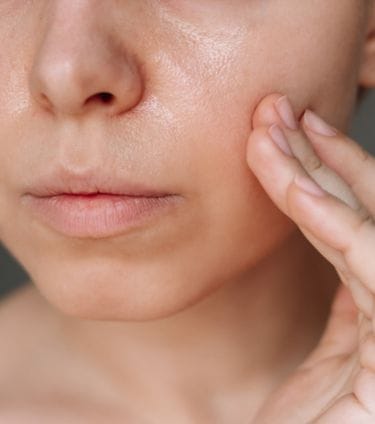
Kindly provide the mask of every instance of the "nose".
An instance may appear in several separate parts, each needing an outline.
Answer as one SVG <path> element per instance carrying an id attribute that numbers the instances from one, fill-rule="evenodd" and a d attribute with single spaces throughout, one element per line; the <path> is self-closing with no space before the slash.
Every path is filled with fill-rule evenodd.
<path id="1" fill-rule="evenodd" d="M 67 115 L 76 116 L 91 113 L 101 114 L 114 116 L 123 113 L 135 107 L 142 97 L 143 83 L 138 62 L 135 54 L 131 50 L 124 35 L 120 41 L 108 26 L 108 30 L 93 12 L 89 2 L 54 1 L 55 6 L 47 20 L 47 24 L 33 62 L 29 80 L 31 96 L 39 106 L 57 115 Z"/>

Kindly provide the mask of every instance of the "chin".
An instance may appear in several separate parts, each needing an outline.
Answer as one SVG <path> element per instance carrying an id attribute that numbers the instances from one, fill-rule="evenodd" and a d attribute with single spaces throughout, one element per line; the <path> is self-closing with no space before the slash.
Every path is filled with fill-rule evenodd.
<path id="1" fill-rule="evenodd" d="M 72 318 L 87 320 L 114 321 L 148 321 L 166 318 L 181 312 L 198 303 L 218 288 L 218 282 L 214 285 L 208 281 L 203 281 L 199 284 L 192 285 L 190 280 L 185 271 L 180 278 L 174 272 L 157 272 L 150 269 L 119 269 L 115 270 L 102 267 L 102 272 L 93 266 L 89 271 L 87 267 L 73 271 L 72 267 L 67 271 L 43 272 L 43 276 L 31 276 L 34 283 L 44 298 L 61 313 Z M 53 278 L 53 274 L 58 275 Z"/>

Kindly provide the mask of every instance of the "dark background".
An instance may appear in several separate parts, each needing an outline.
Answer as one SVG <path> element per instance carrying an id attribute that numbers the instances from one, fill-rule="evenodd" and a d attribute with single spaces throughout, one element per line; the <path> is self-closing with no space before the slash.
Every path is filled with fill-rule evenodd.
<path id="1" fill-rule="evenodd" d="M 350 129 L 349 133 L 352 137 L 366 148 L 370 152 L 375 155 L 375 92 L 374 90 L 367 93 L 358 109 Z M 24 284 L 28 277 L 26 273 L 11 254 L 4 247 L 0 241 L 0 297 L 1 297 L 18 287 Z"/>

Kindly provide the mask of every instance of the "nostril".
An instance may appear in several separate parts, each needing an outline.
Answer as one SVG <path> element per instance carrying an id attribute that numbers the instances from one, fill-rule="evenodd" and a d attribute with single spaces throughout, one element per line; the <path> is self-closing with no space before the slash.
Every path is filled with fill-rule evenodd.
<path id="1" fill-rule="evenodd" d="M 101 100 L 105 103 L 110 103 L 112 101 L 113 97 L 114 96 L 110 93 L 106 92 L 101 92 L 103 93 L 99 93 L 98 95 L 100 99 Z"/>
<path id="2" fill-rule="evenodd" d="M 92 101 L 98 100 L 104 103 L 110 103 L 112 102 L 114 97 L 111 93 L 105 92 L 101 92 L 91 96 L 89 97 L 91 98 L 87 99 L 86 103 Z"/>

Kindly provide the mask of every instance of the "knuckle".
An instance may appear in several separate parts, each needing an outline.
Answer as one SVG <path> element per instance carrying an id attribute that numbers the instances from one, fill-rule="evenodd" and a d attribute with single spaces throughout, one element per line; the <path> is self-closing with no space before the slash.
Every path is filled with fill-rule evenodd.
<path id="1" fill-rule="evenodd" d="M 374 221 L 372 216 L 367 210 L 362 207 L 359 212 L 360 219 L 356 227 L 355 228 L 355 233 L 359 234 L 360 233 L 364 230 L 374 226 Z"/>
<path id="2" fill-rule="evenodd" d="M 375 375 L 370 369 L 361 368 L 357 375 L 353 385 L 353 392 L 364 409 L 374 418 L 375 404 L 374 394 L 375 384 Z"/>
<path id="3" fill-rule="evenodd" d="M 352 235 L 349 242 L 346 245 L 341 251 L 345 260 L 349 267 L 349 269 L 359 269 L 361 264 L 363 260 L 363 252 L 366 242 L 369 238 L 369 234 L 371 237 L 375 236 L 375 228 L 373 216 L 366 211 L 362 211 L 356 224 L 352 228 Z"/>
<path id="4" fill-rule="evenodd" d="M 375 372 L 375 336 L 372 332 L 365 337 L 365 338 L 359 347 L 359 361 L 362 367 L 363 367 L 370 370 Z"/>
<path id="5" fill-rule="evenodd" d="M 358 145 L 359 149 L 358 151 L 359 155 L 359 159 L 363 162 L 368 162 L 372 157 L 368 151 L 362 146 L 360 145 Z"/>

